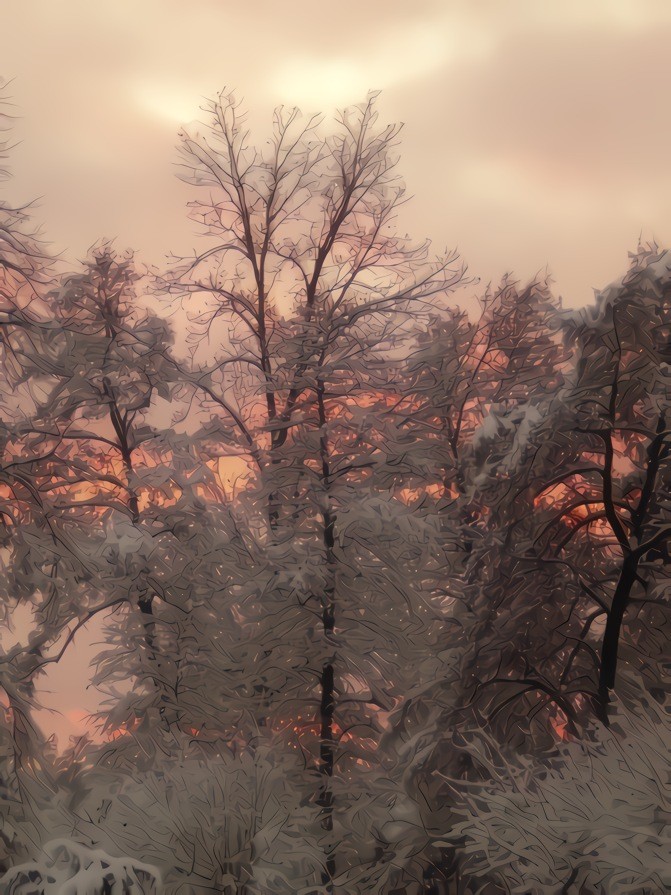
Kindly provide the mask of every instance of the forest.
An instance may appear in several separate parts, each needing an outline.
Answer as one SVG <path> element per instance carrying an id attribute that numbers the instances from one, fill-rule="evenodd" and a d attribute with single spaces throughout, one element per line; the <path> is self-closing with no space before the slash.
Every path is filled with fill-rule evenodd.
<path id="1" fill-rule="evenodd" d="M 255 141 L 236 95 L 223 91 L 204 108 L 202 122 L 179 131 L 179 177 L 190 186 L 195 250 L 156 269 L 124 246 L 92 232 L 89 256 L 68 270 L 39 237 L 39 209 L 0 201 L 0 568 L 2 587 L 0 655 L 0 890 L 8 895 L 506 895 L 617 895 L 671 892 L 671 649 L 669 645 L 671 546 L 671 255 L 652 243 L 637 247 L 626 271 L 584 308 L 565 309 L 544 277 L 522 283 L 510 272 L 488 288 L 470 277 L 464 258 L 402 233 L 396 216 L 405 202 L 399 125 L 380 122 L 376 93 L 330 120 L 278 107 L 265 140 Z M 84 736 L 57 743 L 38 722 L 41 680 L 94 622 L 104 625 L 105 641 L 88 670 L 101 703 Z M 2 172 L 11 176 L 12 117 L 3 112 Z"/>

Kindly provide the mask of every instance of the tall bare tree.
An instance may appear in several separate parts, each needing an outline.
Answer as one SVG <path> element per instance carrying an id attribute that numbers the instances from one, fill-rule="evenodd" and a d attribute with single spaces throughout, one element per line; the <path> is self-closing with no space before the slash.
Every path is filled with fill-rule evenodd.
<path id="1" fill-rule="evenodd" d="M 332 414 L 339 405 L 352 405 L 367 388 L 374 392 L 376 385 L 353 372 L 352 359 L 358 357 L 358 371 L 372 345 L 389 345 L 392 330 L 401 337 L 411 315 L 424 315 L 446 297 L 463 277 L 453 252 L 433 260 L 427 243 L 416 245 L 395 231 L 395 218 L 405 194 L 395 166 L 399 127 L 377 125 L 376 96 L 339 114 L 334 132 L 321 138 L 316 116 L 303 119 L 296 109 L 275 111 L 272 139 L 263 150 L 252 147 L 241 111 L 233 95 L 223 93 L 210 104 L 211 124 L 182 134 L 183 179 L 209 191 L 191 204 L 191 216 L 202 225 L 214 243 L 201 253 L 176 265 L 166 285 L 172 293 L 190 296 L 188 307 L 195 336 L 188 381 L 223 411 L 256 465 L 267 490 L 269 535 L 278 544 L 291 535 L 291 520 L 306 513 L 296 508 L 307 472 L 320 483 L 317 510 L 325 577 L 318 599 L 325 652 L 319 676 L 320 769 L 323 779 L 319 797 L 327 839 L 333 828 L 334 717 L 336 710 L 336 550 L 338 510 L 333 491 L 334 476 L 348 472 L 334 467 Z M 307 457 L 299 434 L 313 418 L 319 435 Z M 336 871 L 332 845 L 327 848 L 325 882 L 330 891 Z M 340 368 L 351 371 L 336 387 L 333 381 Z M 199 365 L 198 358 L 210 353 L 209 364 Z M 335 449 L 344 468 L 341 445 Z"/>

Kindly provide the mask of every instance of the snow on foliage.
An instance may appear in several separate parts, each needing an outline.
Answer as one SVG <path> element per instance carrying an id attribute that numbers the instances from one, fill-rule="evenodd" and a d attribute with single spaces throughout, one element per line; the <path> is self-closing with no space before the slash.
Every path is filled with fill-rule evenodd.
<path id="1" fill-rule="evenodd" d="M 38 861 L 15 866 L 0 879 L 0 885 L 6 895 L 108 895 L 161 895 L 161 878 L 155 868 L 132 859 L 121 857 L 112 857 L 102 850 L 88 848 L 70 840 L 58 839 L 47 843 L 43 849 L 43 855 Z"/>
<path id="2" fill-rule="evenodd" d="M 554 754 L 544 759 L 534 755 L 516 754 L 496 746 L 489 734 L 481 729 L 467 738 L 466 752 L 483 771 L 484 781 L 451 781 L 455 822 L 448 839 L 439 844 L 458 847 L 461 872 L 476 880 L 494 882 L 511 895 L 553 895 L 582 891 L 626 895 L 633 892 L 662 892 L 671 888 L 671 827 L 668 822 L 671 809 L 671 761 L 668 750 L 671 727 L 669 715 L 658 707 L 627 709 L 618 704 L 611 730 L 598 728 L 592 738 L 564 743 Z"/>

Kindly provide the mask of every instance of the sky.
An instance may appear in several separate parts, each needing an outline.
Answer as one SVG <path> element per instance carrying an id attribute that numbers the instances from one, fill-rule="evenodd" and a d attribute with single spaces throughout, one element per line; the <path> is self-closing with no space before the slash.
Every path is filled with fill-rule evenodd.
<path id="1" fill-rule="evenodd" d="M 666 0 L 438 0 L 340 0 L 333 8 L 302 0 L 263 0 L 247 5 L 220 0 L 35 0 L 4 3 L 2 75 L 14 79 L 10 90 L 20 115 L 11 198 L 41 197 L 36 214 L 52 247 L 71 262 L 84 256 L 88 246 L 100 237 L 115 237 L 118 247 L 135 247 L 146 262 L 160 264 L 167 252 L 189 253 L 198 241 L 184 208 L 193 191 L 175 178 L 177 130 L 181 124 L 199 118 L 199 104 L 227 86 L 245 100 L 255 135 L 268 137 L 272 108 L 279 103 L 332 115 L 334 108 L 362 100 L 369 89 L 381 89 L 381 118 L 405 123 L 400 170 L 414 199 L 402 211 L 400 226 L 417 238 L 430 237 L 437 251 L 457 247 L 472 274 L 486 284 L 509 270 L 524 280 L 548 269 L 565 303 L 578 306 L 623 272 L 641 236 L 671 246 L 671 117 L 666 113 L 671 72 L 671 4 Z"/>
<path id="2" fill-rule="evenodd" d="M 305 0 L 261 0 L 247 5 L 220 0 L 30 0 L 5 0 L 2 17 L 3 39 L 1 76 L 13 79 L 10 91 L 19 116 L 8 198 L 20 202 L 40 197 L 35 214 L 53 250 L 74 264 L 99 237 L 115 238 L 118 248 L 134 247 L 145 262 L 160 264 L 170 250 L 185 255 L 198 243 L 185 207 L 194 192 L 175 177 L 177 131 L 182 124 L 200 118 L 199 104 L 227 86 L 244 100 L 254 133 L 261 141 L 269 135 L 272 110 L 279 103 L 331 116 L 336 108 L 362 100 L 369 89 L 381 89 L 380 109 L 383 120 L 404 122 L 400 167 L 413 200 L 401 210 L 400 227 L 417 238 L 430 237 L 437 251 L 455 247 L 483 286 L 510 271 L 523 280 L 548 270 L 567 305 L 589 303 L 594 292 L 622 274 L 641 236 L 671 247 L 671 117 L 667 112 L 671 75 L 671 4 L 666 0 L 428 0 L 340 0 L 330 7 Z M 59 666 L 52 666 L 44 684 L 43 702 L 62 714 L 43 716 L 42 725 L 62 736 L 84 729 L 83 715 L 100 701 L 87 687 L 86 666 L 103 633 L 101 624 L 80 635 Z"/>

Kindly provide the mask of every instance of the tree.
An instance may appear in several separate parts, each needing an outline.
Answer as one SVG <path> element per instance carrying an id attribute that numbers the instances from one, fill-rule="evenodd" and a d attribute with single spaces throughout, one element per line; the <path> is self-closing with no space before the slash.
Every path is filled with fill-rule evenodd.
<path id="1" fill-rule="evenodd" d="M 476 475 L 482 477 L 481 437 L 475 437 L 487 419 L 493 424 L 494 420 L 548 397 L 562 382 L 561 365 L 565 358 L 558 332 L 559 308 L 546 282 L 532 281 L 523 288 L 510 276 L 506 276 L 497 289 L 487 291 L 481 299 L 476 319 L 458 309 L 448 309 L 417 334 L 417 347 L 406 360 L 406 402 L 398 407 L 397 426 L 417 439 L 413 451 L 417 459 L 417 479 L 424 486 L 428 477 L 443 489 L 438 492 L 448 527 L 458 526 L 466 557 L 472 549 L 484 511 L 478 503 Z"/>
<path id="2" fill-rule="evenodd" d="M 598 655 L 598 682 L 595 697 L 600 715 L 606 723 L 609 693 L 615 688 L 620 651 L 624 649 L 627 662 L 644 669 L 654 689 L 657 685 L 659 662 L 666 654 L 664 639 L 659 640 L 654 630 L 668 623 L 668 602 L 663 598 L 668 562 L 667 548 L 671 527 L 664 495 L 668 478 L 669 356 L 668 255 L 653 247 L 634 256 L 628 274 L 600 295 L 592 315 L 577 315 L 572 333 L 576 346 L 576 368 L 567 401 L 572 419 L 555 482 L 566 490 L 550 532 L 559 540 L 556 547 L 593 603 L 593 618 L 605 618 Z M 585 559 L 602 572 L 599 582 L 586 581 Z"/>
<path id="3" fill-rule="evenodd" d="M 560 317 L 571 357 L 561 362 L 562 387 L 539 392 L 517 405 L 494 404 L 473 434 L 473 504 L 486 508 L 477 522 L 478 536 L 464 571 L 451 582 L 452 610 L 451 650 L 456 659 L 451 673 L 406 705 L 400 719 L 409 760 L 416 762 L 411 784 L 422 788 L 432 809 L 425 821 L 436 833 L 455 824 L 454 786 L 464 792 L 494 774 L 486 756 L 510 747 L 552 760 L 561 741 L 599 739 L 599 723 L 610 724 L 609 699 L 614 686 L 629 709 L 656 699 L 663 707 L 668 701 L 663 667 L 667 659 L 668 604 L 666 600 L 668 523 L 664 498 L 667 469 L 667 257 L 654 250 L 635 255 L 630 273 L 598 296 L 595 307 Z M 481 727 L 491 742 L 487 753 L 475 753 L 468 745 Z M 456 839 L 442 843 L 449 861 L 461 848 Z"/>
<path id="4" fill-rule="evenodd" d="M 301 401 L 322 355 L 362 320 L 423 305 L 451 290 L 461 278 L 453 253 L 435 261 L 429 258 L 428 244 L 415 246 L 392 230 L 404 190 L 395 171 L 398 127 L 378 128 L 374 93 L 365 104 L 342 112 L 336 132 L 327 138 L 317 138 L 315 115 L 303 122 L 297 110 L 276 110 L 272 140 L 264 153 L 250 147 L 243 117 L 233 96 L 223 93 L 209 106 L 213 122 L 204 134 L 182 132 L 183 179 L 211 190 L 208 197 L 191 203 L 191 215 L 215 241 L 209 249 L 175 267 L 167 287 L 176 294 L 200 294 L 202 301 L 190 317 L 212 340 L 215 323 L 222 317 L 230 329 L 219 337 L 214 365 L 198 370 L 193 382 L 230 417 L 248 449 L 268 453 L 271 467 L 281 465 L 280 449 L 285 445 Z M 231 379 L 222 375 L 231 369 L 240 376 L 245 370 L 252 378 L 249 398 L 259 396 L 239 412 L 228 406 L 222 393 Z M 276 524 L 277 509 L 271 504 L 270 523 Z M 253 442 L 257 433 L 266 433 L 260 447 Z"/>
<path id="5" fill-rule="evenodd" d="M 162 430 L 152 424 L 158 398 L 168 401 L 175 372 L 167 353 L 171 338 L 166 323 L 139 306 L 134 288 L 140 277 L 134 266 L 132 254 L 118 255 L 108 243 L 102 242 L 93 247 L 82 272 L 64 277 L 60 287 L 50 294 L 51 308 L 58 325 L 57 344 L 50 370 L 53 384 L 42 405 L 50 426 L 41 428 L 41 436 L 64 448 L 71 474 L 76 470 L 93 491 L 87 495 L 87 505 L 96 507 L 106 521 L 120 515 L 130 521 L 139 550 L 141 499 L 150 505 L 157 498 L 139 468 L 157 466 L 164 460 L 166 445 Z M 160 642 L 154 612 L 156 582 L 146 570 L 138 568 L 138 578 L 129 580 L 129 598 L 140 609 L 146 660 L 162 703 L 159 708 L 161 726 L 169 729 L 174 714 L 168 710 L 171 671 L 160 655 Z M 169 477 L 162 482 L 164 501 L 175 483 Z M 116 527 L 126 524 L 118 519 Z"/>
<path id="6" fill-rule="evenodd" d="M 178 294 L 198 295 L 203 301 L 190 318 L 210 340 L 217 338 L 214 363 L 192 366 L 187 380 L 224 413 L 257 468 L 268 503 L 269 544 L 279 551 L 297 532 L 291 521 L 310 519 L 311 529 L 298 537 L 307 551 L 316 540 L 324 563 L 318 589 L 304 597 L 320 605 L 324 656 L 319 674 L 320 771 L 323 779 L 319 796 L 326 839 L 330 841 L 333 827 L 334 718 L 336 713 L 336 639 L 338 507 L 334 476 L 356 479 L 360 460 L 342 457 L 349 434 L 334 448 L 333 435 L 353 408 L 341 391 L 345 383 L 352 396 L 380 386 L 361 377 L 361 366 L 373 346 L 389 344 L 391 332 L 404 333 L 406 314 L 421 313 L 452 290 L 462 277 L 453 253 L 432 261 L 427 244 L 416 246 L 395 233 L 392 225 L 404 192 L 395 171 L 397 127 L 377 128 L 376 97 L 339 115 L 337 131 L 324 139 L 317 136 L 315 116 L 303 122 L 296 110 L 275 112 L 273 137 L 266 152 L 250 148 L 242 116 L 232 95 L 221 94 L 209 107 L 213 122 L 206 132 L 182 133 L 183 176 L 189 183 L 210 188 L 209 197 L 192 203 L 192 215 L 214 239 L 212 247 L 177 266 L 168 281 L 168 289 Z M 325 883 L 330 889 L 336 871 L 332 844 L 326 846 Z M 303 431 L 314 426 L 319 434 L 306 455 Z M 222 319 L 230 329 L 216 338 L 214 329 Z M 297 506 L 302 494 L 310 499 L 306 507 Z M 232 392 L 247 399 L 234 403 Z M 307 490 L 301 480 L 313 479 Z"/>
<path id="7" fill-rule="evenodd" d="M 487 503 L 497 511 L 493 520 L 501 532 L 498 545 L 492 545 L 504 569 L 509 569 L 504 593 L 493 580 L 489 586 L 502 595 L 494 600 L 498 613 L 483 616 L 500 644 L 517 643 L 517 675 L 494 675 L 519 679 L 522 693 L 535 693 L 555 704 L 569 721 L 591 704 L 606 724 L 609 695 L 615 685 L 619 654 L 624 647 L 628 664 L 645 672 L 658 696 L 659 662 L 664 662 L 665 646 L 654 630 L 667 624 L 665 599 L 661 596 L 666 575 L 665 546 L 668 536 L 664 489 L 668 455 L 666 424 L 668 393 L 666 359 L 668 318 L 665 256 L 652 252 L 636 256 L 629 274 L 599 295 L 595 308 L 566 316 L 567 340 L 573 351 L 572 365 L 565 370 L 565 385 L 542 404 L 513 420 L 504 417 L 484 436 L 483 457 L 487 455 Z M 533 598 L 540 581 L 548 599 Z M 510 626 L 504 625 L 497 607 L 503 607 Z"/>

